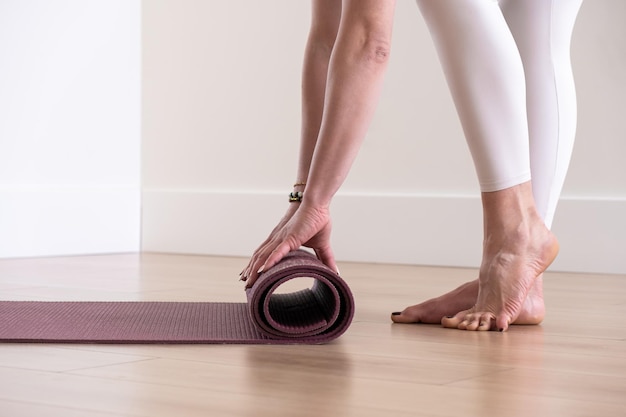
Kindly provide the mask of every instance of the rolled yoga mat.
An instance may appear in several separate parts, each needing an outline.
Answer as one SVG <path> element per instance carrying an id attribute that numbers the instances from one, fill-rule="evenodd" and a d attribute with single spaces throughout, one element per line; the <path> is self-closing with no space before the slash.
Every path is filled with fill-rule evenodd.
<path id="1" fill-rule="evenodd" d="M 344 333 L 351 323 L 354 312 L 354 300 L 349 287 L 336 273 L 324 265 L 314 256 L 302 250 L 289 253 L 279 264 L 262 273 L 251 289 L 246 290 L 248 303 L 200 302 L 55 302 L 33 301 L 0 301 L 0 342 L 81 343 L 155 343 L 172 344 L 176 343 L 237 344 L 317 344 L 332 341 Z M 309 288 L 291 293 L 275 293 L 282 283 L 298 278 L 313 278 L 313 285 Z"/>

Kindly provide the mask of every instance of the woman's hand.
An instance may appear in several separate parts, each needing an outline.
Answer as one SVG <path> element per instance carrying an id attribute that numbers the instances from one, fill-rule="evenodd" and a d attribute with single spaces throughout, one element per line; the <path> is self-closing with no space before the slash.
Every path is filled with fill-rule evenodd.
<path id="1" fill-rule="evenodd" d="M 254 253 L 248 265 L 242 273 L 242 280 L 246 281 L 246 288 L 250 288 L 262 272 L 270 268 L 280 261 L 286 254 L 303 246 L 313 249 L 320 260 L 333 270 L 338 271 L 330 243 L 331 229 L 331 220 L 328 208 L 308 207 L 305 202 L 298 204 L 292 203 L 286 214 L 266 239 Z"/>

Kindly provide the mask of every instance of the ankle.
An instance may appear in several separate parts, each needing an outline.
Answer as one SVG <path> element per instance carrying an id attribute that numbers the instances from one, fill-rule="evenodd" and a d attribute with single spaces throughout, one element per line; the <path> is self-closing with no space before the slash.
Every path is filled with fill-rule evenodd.
<path id="1" fill-rule="evenodd" d="M 519 234 L 522 238 L 524 233 L 530 234 L 530 228 L 535 226 L 538 222 L 543 223 L 536 209 L 530 182 L 526 182 L 506 189 L 493 192 L 483 192 L 481 195 L 483 205 L 485 234 L 487 237 L 489 231 L 503 232 L 507 234 L 512 233 Z"/>

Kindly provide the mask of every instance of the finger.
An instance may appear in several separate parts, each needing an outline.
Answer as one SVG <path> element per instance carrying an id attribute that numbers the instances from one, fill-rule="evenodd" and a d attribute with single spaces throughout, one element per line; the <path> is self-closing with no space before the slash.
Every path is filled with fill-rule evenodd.
<path id="1" fill-rule="evenodd" d="M 258 273 L 258 269 L 264 264 L 266 259 L 273 250 L 273 238 L 268 238 L 266 243 L 260 246 L 254 253 L 252 257 L 247 266 L 243 275 L 244 281 L 248 282 L 250 287 L 256 280 Z"/>
<path id="2" fill-rule="evenodd" d="M 251 264 L 248 270 L 245 288 L 251 288 L 254 284 L 258 278 L 259 274 L 262 272 L 263 268 L 261 267 L 264 263 L 265 256 L 258 256 Z"/>
<path id="3" fill-rule="evenodd" d="M 247 272 L 247 278 L 246 282 L 245 289 L 251 288 L 254 284 L 258 278 L 261 273 L 271 267 L 271 265 L 267 265 L 267 261 L 273 252 L 274 254 L 275 248 L 273 251 L 271 246 L 265 248 L 263 253 L 258 254 L 250 264 L 249 268 Z"/>
<path id="4" fill-rule="evenodd" d="M 290 252 L 296 249 L 295 244 L 287 242 L 283 242 L 276 247 L 270 254 L 265 261 L 259 268 L 256 273 L 259 274 L 271 268 L 286 256 Z"/>
<path id="5" fill-rule="evenodd" d="M 332 248 L 329 246 L 321 249 L 315 249 L 315 252 L 319 260 L 339 275 L 339 270 L 337 266 Z"/>

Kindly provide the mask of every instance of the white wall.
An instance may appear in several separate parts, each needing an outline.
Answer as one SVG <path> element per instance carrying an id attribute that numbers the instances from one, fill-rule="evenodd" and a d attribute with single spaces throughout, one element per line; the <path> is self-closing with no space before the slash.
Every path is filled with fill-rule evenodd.
<path id="1" fill-rule="evenodd" d="M 139 250 L 140 210 L 140 0 L 1 0 L 0 5 L 0 257 L 36 256 L 135 251 Z"/>
<path id="2" fill-rule="evenodd" d="M 300 67 L 309 19 L 309 3 L 288 0 L 217 2 L 163 0 L 143 3 L 143 250 L 228 255 L 249 255 L 282 215 L 294 177 L 300 120 Z M 384 93 L 371 130 L 351 174 L 333 203 L 334 245 L 338 259 L 442 265 L 476 266 L 480 260 L 481 228 L 480 202 L 473 167 L 430 37 L 414 3 L 401 1 L 397 7 L 393 48 Z M 575 32 L 572 51 L 580 101 L 578 143 L 554 228 L 561 241 L 562 253 L 552 269 L 562 270 L 626 273 L 626 218 L 626 164 L 622 163 L 626 150 L 626 121 L 624 115 L 626 52 L 626 3 L 621 0 L 595 0 L 584 3 Z"/>

